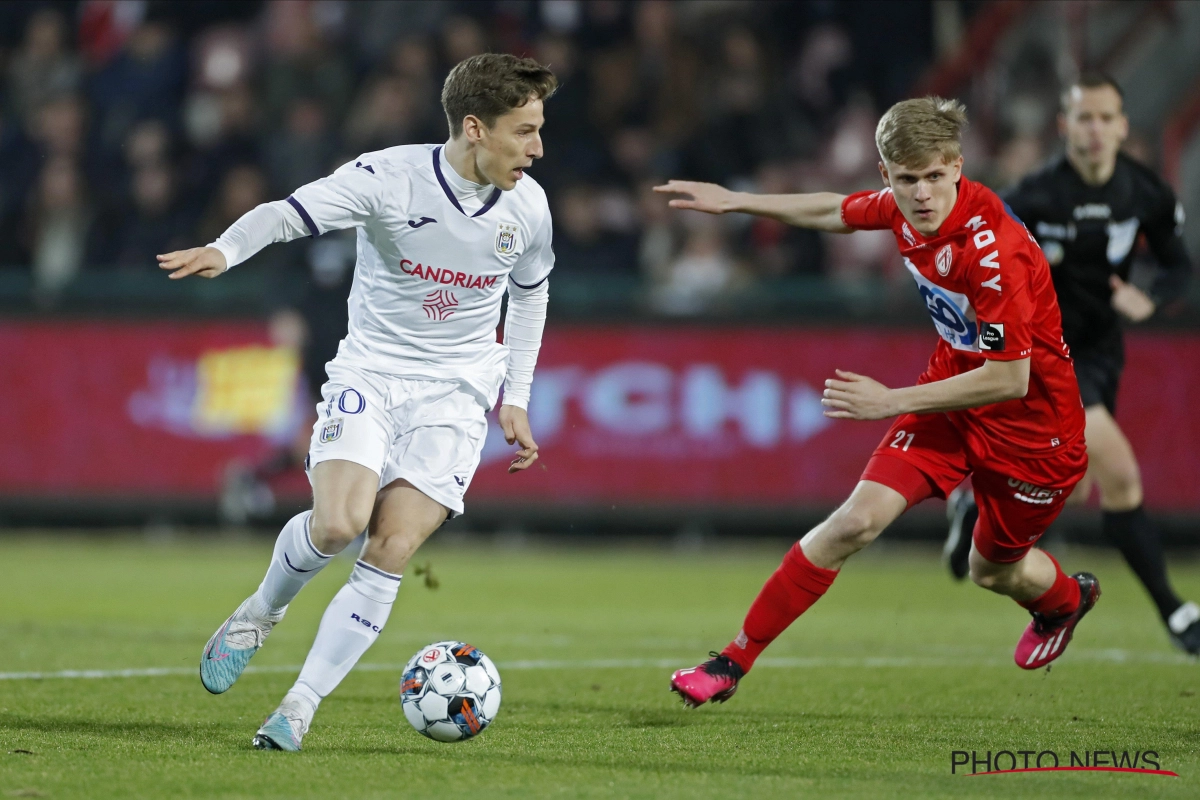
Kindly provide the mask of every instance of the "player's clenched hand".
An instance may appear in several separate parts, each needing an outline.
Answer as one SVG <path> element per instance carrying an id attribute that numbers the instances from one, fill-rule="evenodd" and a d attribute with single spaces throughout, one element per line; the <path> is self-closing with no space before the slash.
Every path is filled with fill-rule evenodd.
<path id="1" fill-rule="evenodd" d="M 891 399 L 891 389 L 868 377 L 841 370 L 834 370 L 839 379 L 827 379 L 822 401 L 825 416 L 842 419 L 877 420 L 895 416 L 898 412 Z"/>
<path id="2" fill-rule="evenodd" d="M 722 214 L 736 209 L 735 193 L 717 184 L 689 181 L 670 180 L 667 184 L 654 187 L 654 192 L 691 195 L 691 199 L 678 198 L 670 200 L 668 205 L 673 208 L 696 210 L 712 214 Z"/>
<path id="3" fill-rule="evenodd" d="M 1141 322 L 1153 315 L 1155 308 L 1155 302 L 1140 289 L 1115 275 L 1110 275 L 1110 285 L 1112 292 L 1111 305 L 1120 315 L 1133 322 Z"/>
<path id="4" fill-rule="evenodd" d="M 178 279 L 196 274 L 206 278 L 214 278 L 226 271 L 228 267 L 224 256 L 217 248 L 207 247 L 200 247 L 163 254 L 157 256 L 160 268 L 171 271 L 169 278 Z"/>
<path id="5" fill-rule="evenodd" d="M 509 465 L 508 472 L 512 473 L 529 468 L 538 459 L 538 446 L 533 439 L 526 410 L 516 406 L 502 405 L 499 414 L 499 421 L 506 440 L 510 444 L 520 444 L 520 449 L 516 452 L 516 457 Z"/>

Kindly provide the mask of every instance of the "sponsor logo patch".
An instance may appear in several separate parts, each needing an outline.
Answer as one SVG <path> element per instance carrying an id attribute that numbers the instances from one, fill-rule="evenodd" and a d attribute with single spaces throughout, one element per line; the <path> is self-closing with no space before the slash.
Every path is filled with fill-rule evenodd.
<path id="1" fill-rule="evenodd" d="M 1029 504 L 1040 505 L 1050 505 L 1064 492 L 1060 489 L 1050 489 L 1034 485 L 1030 483 L 1010 477 L 1007 481 L 1009 487 L 1014 489 L 1013 497 L 1018 500 Z"/>
<path id="2" fill-rule="evenodd" d="M 340 417 L 332 419 L 325 423 L 322 429 L 320 437 L 321 443 L 329 443 L 339 439 L 343 429 L 344 419 Z"/>
<path id="3" fill-rule="evenodd" d="M 979 345 L 981 350 L 997 352 L 1002 352 L 1005 350 L 1004 323 L 993 323 L 981 322 L 979 338 Z"/>
<path id="4" fill-rule="evenodd" d="M 443 321 L 449 318 L 457 309 L 459 302 L 454 294 L 446 290 L 437 290 L 426 296 L 422 307 L 428 318 L 432 320 Z"/>

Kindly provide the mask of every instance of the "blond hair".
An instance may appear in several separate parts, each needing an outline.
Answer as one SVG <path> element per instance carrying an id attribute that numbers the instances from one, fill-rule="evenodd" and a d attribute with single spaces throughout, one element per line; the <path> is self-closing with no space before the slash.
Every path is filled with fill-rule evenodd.
<path id="1" fill-rule="evenodd" d="M 876 127 L 875 139 L 878 151 L 885 162 L 914 169 L 924 168 L 940 155 L 948 164 L 954 161 L 962 154 L 961 135 L 968 123 L 964 105 L 957 100 L 929 96 L 895 103 L 882 117 Z"/>

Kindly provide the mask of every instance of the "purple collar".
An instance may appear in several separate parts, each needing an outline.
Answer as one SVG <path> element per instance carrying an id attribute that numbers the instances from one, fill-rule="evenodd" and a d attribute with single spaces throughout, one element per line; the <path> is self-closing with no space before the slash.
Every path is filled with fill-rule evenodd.
<path id="1" fill-rule="evenodd" d="M 439 146 L 433 150 L 433 168 L 438 181 L 449 200 L 462 214 L 466 214 L 445 179 L 441 170 L 439 155 L 443 147 Z M 470 216 L 473 218 L 481 216 L 491 209 L 500 198 L 502 192 L 497 186 L 489 198 L 479 210 Z"/>

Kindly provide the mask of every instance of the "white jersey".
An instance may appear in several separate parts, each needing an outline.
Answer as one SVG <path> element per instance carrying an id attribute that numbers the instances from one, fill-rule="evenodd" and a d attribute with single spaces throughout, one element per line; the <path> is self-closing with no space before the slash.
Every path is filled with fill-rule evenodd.
<path id="1" fill-rule="evenodd" d="M 222 250 L 231 267 L 270 242 L 357 227 L 357 262 L 349 303 L 349 329 L 335 362 L 392 376 L 460 381 L 488 407 L 494 406 L 507 371 L 512 373 L 504 401 L 526 407 L 533 363 L 510 364 L 508 343 L 537 355 L 546 298 L 546 281 L 554 261 L 551 245 L 551 218 L 543 189 L 526 174 L 509 192 L 468 182 L 452 170 L 439 145 L 408 145 L 364 154 L 329 176 L 299 188 L 287 200 L 264 205 L 244 217 L 212 245 Z M 496 340 L 503 294 L 510 290 L 510 314 L 515 325 L 534 323 L 515 332 L 509 324 L 504 345 Z M 253 216 L 260 210 L 274 207 L 269 230 L 258 231 Z M 517 296 L 540 308 L 516 309 Z"/>

